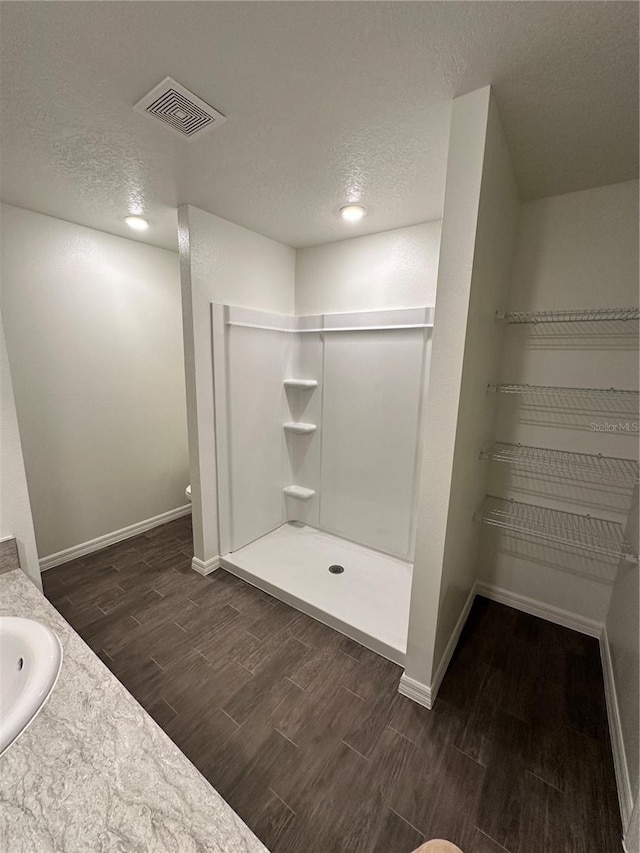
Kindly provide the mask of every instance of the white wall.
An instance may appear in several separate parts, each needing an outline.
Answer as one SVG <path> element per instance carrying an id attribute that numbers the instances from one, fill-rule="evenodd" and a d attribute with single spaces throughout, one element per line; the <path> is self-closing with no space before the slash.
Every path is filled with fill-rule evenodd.
<path id="1" fill-rule="evenodd" d="M 612 592 L 609 610 L 606 619 L 606 638 L 608 642 L 617 707 L 620 723 L 621 744 L 617 742 L 616 732 L 612 730 L 612 740 L 615 752 L 617 747 L 621 747 L 625 757 L 616 765 L 619 793 L 623 807 L 622 812 L 626 824 L 623 828 L 626 834 L 629 828 L 632 803 L 638 804 L 640 788 L 640 590 L 638 564 L 621 562 Z M 636 554 L 639 549 L 638 493 L 637 488 L 626 528 L 626 539 Z M 634 849 L 628 845 L 629 853 Z"/>
<path id="2" fill-rule="evenodd" d="M 419 693 L 427 693 L 476 578 L 476 558 L 479 530 L 472 516 L 485 491 L 486 470 L 478 460 L 478 452 L 493 430 L 494 402 L 485 387 L 497 374 L 501 350 L 501 335 L 495 327 L 494 314 L 506 301 L 519 207 L 510 159 L 489 87 L 454 100 L 450 141 L 428 396 L 426 402 L 421 489 L 404 688 L 417 681 Z"/>
<path id="3" fill-rule="evenodd" d="M 440 246 L 441 222 L 434 221 L 380 233 L 298 250 L 296 254 L 296 275 L 295 312 L 299 315 L 377 310 L 431 306 L 435 303 L 435 296 Z"/>
<path id="4" fill-rule="evenodd" d="M 20 564 L 22 568 L 41 591 L 42 586 L 27 484 L 17 420 L 11 377 L 5 341 L 3 323 L 0 317 L 0 540 L 10 537 L 16 539 Z"/>
<path id="5" fill-rule="evenodd" d="M 488 119 L 470 298 L 461 387 L 457 420 L 449 513 L 444 557 L 434 663 L 438 665 L 478 574 L 476 561 L 480 529 L 473 519 L 474 511 L 483 500 L 487 481 L 486 463 L 478 459 L 480 450 L 493 435 L 496 402 L 486 390 L 487 383 L 494 381 L 501 367 L 503 337 L 495 322 L 495 310 L 504 310 L 508 297 L 520 207 L 511 161 L 495 103 L 491 98 Z"/>
<path id="6" fill-rule="evenodd" d="M 638 301 L 638 181 L 634 181 L 535 201 L 523 205 L 509 299 L 510 311 L 634 306 Z M 505 352 L 499 381 L 564 386 L 638 388 L 637 322 L 599 325 L 508 326 L 505 333 Z M 559 548 L 484 528 L 481 558 L 481 580 L 597 623 L 604 622 L 617 565 L 584 552 Z M 595 401 L 574 408 L 551 407 L 509 396 L 500 398 L 495 433 L 496 440 L 589 453 L 638 458 L 637 433 L 623 431 L 594 431 L 591 425 L 637 421 L 637 415 L 608 403 L 604 409 Z M 508 466 L 490 465 L 489 489 L 492 493 L 571 512 L 586 513 L 624 523 L 628 513 L 631 490 L 556 477 L 517 473 Z"/>
<path id="7" fill-rule="evenodd" d="M 637 223 L 639 181 L 630 181 L 622 183 L 541 199 L 523 204 L 509 303 L 510 310 L 559 309 L 569 307 L 618 307 L 622 305 L 637 305 L 638 291 Z M 571 299 L 580 301 L 575 304 L 566 304 Z"/>
<path id="8" fill-rule="evenodd" d="M 186 504 L 183 491 L 188 481 L 187 446 L 178 259 L 174 253 L 17 208 L 2 205 L 2 308 L 39 554 L 42 558 Z"/>
<path id="9" fill-rule="evenodd" d="M 291 315 L 294 309 L 295 253 L 293 249 L 192 206 L 182 206 L 178 211 L 184 330 L 185 361 L 187 381 L 187 405 L 194 526 L 194 551 L 196 559 L 204 563 L 219 556 L 217 481 L 215 445 L 211 314 L 209 305 L 213 302 Z"/>

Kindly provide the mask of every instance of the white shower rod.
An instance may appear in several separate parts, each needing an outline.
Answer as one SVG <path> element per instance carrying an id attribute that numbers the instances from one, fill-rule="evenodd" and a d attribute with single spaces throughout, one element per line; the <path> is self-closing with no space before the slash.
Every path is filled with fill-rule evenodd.
<path id="1" fill-rule="evenodd" d="M 231 326 L 297 334 L 312 333 L 337 332 L 377 331 L 392 330 L 411 330 L 429 328 L 433 328 L 433 323 L 393 325 L 367 326 L 341 327 L 336 327 L 292 329 L 232 321 L 226 321 L 226 325 Z"/>

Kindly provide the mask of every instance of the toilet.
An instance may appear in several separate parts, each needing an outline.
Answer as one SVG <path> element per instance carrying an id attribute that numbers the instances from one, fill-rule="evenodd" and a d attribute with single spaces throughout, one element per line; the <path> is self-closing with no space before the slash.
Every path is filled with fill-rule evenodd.
<path id="1" fill-rule="evenodd" d="M 190 484 L 186 487 L 185 492 L 185 494 L 189 502 L 191 502 L 192 498 L 191 486 Z"/>

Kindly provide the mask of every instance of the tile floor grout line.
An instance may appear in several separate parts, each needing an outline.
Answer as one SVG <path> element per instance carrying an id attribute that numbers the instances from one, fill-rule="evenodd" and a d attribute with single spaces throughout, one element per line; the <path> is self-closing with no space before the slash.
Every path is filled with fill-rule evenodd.
<path id="1" fill-rule="evenodd" d="M 387 723 L 387 728 L 394 732 L 396 734 L 401 737 L 414 746 L 418 746 L 416 742 L 403 733 L 399 731 L 391 725 Z"/>
<path id="2" fill-rule="evenodd" d="M 279 729 L 278 727 L 274 727 L 274 731 L 275 731 L 293 745 L 298 749 L 300 745 L 296 743 Z"/>
<path id="3" fill-rule="evenodd" d="M 162 696 L 159 698 L 177 715 L 175 716 L 179 716 L 179 712 Z"/>
<path id="4" fill-rule="evenodd" d="M 221 706 L 217 706 L 218 709 L 231 721 L 240 729 L 241 725 L 229 715 Z"/>
<path id="5" fill-rule="evenodd" d="M 367 702 L 368 700 L 345 685 L 341 683 L 341 685 L 340 686 L 348 692 L 355 696 L 362 701 Z"/>
<path id="6" fill-rule="evenodd" d="M 360 660 L 342 649 L 338 648 L 337 651 L 341 654 L 345 656 L 350 658 L 350 659 L 355 661 L 356 663 L 360 663 Z"/>
<path id="7" fill-rule="evenodd" d="M 296 816 L 295 810 L 290 807 L 283 798 L 279 796 L 273 788 L 269 787 L 268 789 L 271 794 L 277 798 L 294 817 Z"/>
<path id="8" fill-rule="evenodd" d="M 245 723 L 240 723 L 236 720 L 221 706 L 217 706 L 222 713 L 227 717 L 236 725 L 238 729 L 242 727 Z"/>
<path id="9" fill-rule="evenodd" d="M 253 638 L 260 642 L 265 642 L 264 638 L 259 637 L 252 633 L 247 628 L 244 632 Z"/>
<path id="10" fill-rule="evenodd" d="M 389 810 L 402 820 L 424 838 L 426 837 L 426 834 L 412 823 L 406 819 L 403 815 L 391 806 L 387 806 Z"/>
<path id="11" fill-rule="evenodd" d="M 495 844 L 502 850 L 506 853 L 514 853 L 514 851 L 509 849 L 505 847 L 489 834 L 476 825 L 473 827 L 481 834 L 487 838 Z"/>
<path id="12" fill-rule="evenodd" d="M 452 743 L 449 747 L 460 753 L 486 771 L 488 768 L 484 765 L 478 760 L 474 758 L 459 747 Z"/>
<path id="13" fill-rule="evenodd" d="M 525 768 L 525 772 L 529 774 L 540 782 L 546 786 L 559 793 L 565 797 L 567 792 L 560 788 L 554 785 L 527 768 Z"/>
<path id="14" fill-rule="evenodd" d="M 364 760 L 370 763 L 370 759 L 361 753 L 354 747 L 342 738 L 341 737 L 340 742 L 342 743 L 348 748 Z"/>

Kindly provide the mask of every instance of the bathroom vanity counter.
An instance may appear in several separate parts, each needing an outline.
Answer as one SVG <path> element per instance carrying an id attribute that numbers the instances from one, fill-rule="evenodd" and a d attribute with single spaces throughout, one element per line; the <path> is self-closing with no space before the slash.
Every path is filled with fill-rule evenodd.
<path id="1" fill-rule="evenodd" d="M 146 853 L 213 851 L 217 853 L 267 853 L 265 847 L 19 569 L 0 575 L 0 615 L 15 615 L 36 619 L 53 629 L 60 639 L 65 653 L 58 683 L 38 717 L 0 759 L 0 849 L 6 853 L 93 853 L 107 851 Z"/>

